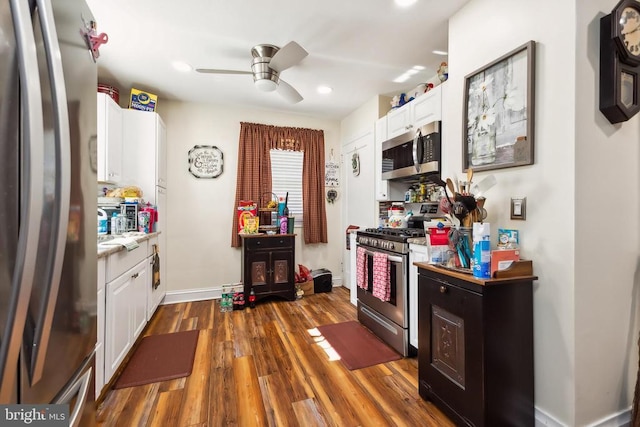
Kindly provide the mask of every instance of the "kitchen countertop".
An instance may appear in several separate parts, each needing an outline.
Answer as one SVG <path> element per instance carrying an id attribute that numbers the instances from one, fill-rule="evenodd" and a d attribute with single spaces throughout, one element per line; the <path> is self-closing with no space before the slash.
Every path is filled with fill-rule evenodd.
<path id="1" fill-rule="evenodd" d="M 102 258 L 126 249 L 124 246 L 118 245 L 105 245 L 97 244 L 97 259 Z M 155 232 L 146 234 L 138 233 L 126 233 L 120 237 L 129 237 L 135 239 L 139 243 L 150 239 L 151 238 L 160 234 L 160 232 Z"/>
<path id="2" fill-rule="evenodd" d="M 416 238 L 408 238 L 407 241 L 410 244 L 416 244 L 426 246 L 428 245 L 426 237 L 420 237 Z"/>

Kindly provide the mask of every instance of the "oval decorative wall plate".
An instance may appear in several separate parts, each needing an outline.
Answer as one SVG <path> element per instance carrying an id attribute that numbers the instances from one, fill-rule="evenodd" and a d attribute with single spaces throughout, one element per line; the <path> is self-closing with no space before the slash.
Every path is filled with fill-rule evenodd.
<path id="1" fill-rule="evenodd" d="M 216 178 L 222 174 L 223 170 L 223 152 L 215 146 L 196 145 L 188 152 L 189 172 L 198 178 Z"/>

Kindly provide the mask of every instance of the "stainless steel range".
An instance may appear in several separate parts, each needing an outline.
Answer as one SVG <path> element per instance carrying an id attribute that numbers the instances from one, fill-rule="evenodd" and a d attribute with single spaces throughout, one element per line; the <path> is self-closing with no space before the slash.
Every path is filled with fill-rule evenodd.
<path id="1" fill-rule="evenodd" d="M 423 228 L 396 229 L 392 228 L 380 228 L 378 229 L 367 229 L 357 232 L 357 256 L 364 267 L 365 273 L 361 274 L 357 289 L 358 320 L 384 341 L 404 356 L 409 356 L 409 336 L 408 332 L 409 324 L 408 307 L 409 259 L 409 245 L 407 240 L 412 237 L 424 237 L 425 233 Z M 374 295 L 373 288 L 375 269 L 374 257 L 376 253 L 385 255 L 388 262 L 387 266 L 389 274 L 389 300 L 385 301 Z"/>

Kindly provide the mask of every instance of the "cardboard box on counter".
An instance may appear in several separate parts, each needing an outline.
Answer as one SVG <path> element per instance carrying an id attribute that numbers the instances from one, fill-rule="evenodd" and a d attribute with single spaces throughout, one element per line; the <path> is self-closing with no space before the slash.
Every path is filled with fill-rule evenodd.
<path id="1" fill-rule="evenodd" d="M 510 267 L 513 262 L 519 260 L 520 256 L 519 249 L 500 249 L 491 251 L 491 277 L 493 277 L 495 272 L 500 270 L 504 270 Z"/>

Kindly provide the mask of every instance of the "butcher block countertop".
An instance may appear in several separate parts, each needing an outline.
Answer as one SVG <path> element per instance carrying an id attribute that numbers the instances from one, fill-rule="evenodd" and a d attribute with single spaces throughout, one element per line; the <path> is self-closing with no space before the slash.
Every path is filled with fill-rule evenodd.
<path id="1" fill-rule="evenodd" d="M 423 262 L 413 262 L 414 265 L 421 269 L 432 271 L 482 286 L 488 286 L 502 284 L 509 282 L 515 283 L 517 282 L 538 280 L 538 277 L 527 272 L 532 271 L 531 261 L 523 261 L 520 263 L 516 263 L 509 269 L 496 272 L 499 276 L 491 279 L 486 279 L 476 278 L 471 274 L 439 265 L 430 264 Z"/>

